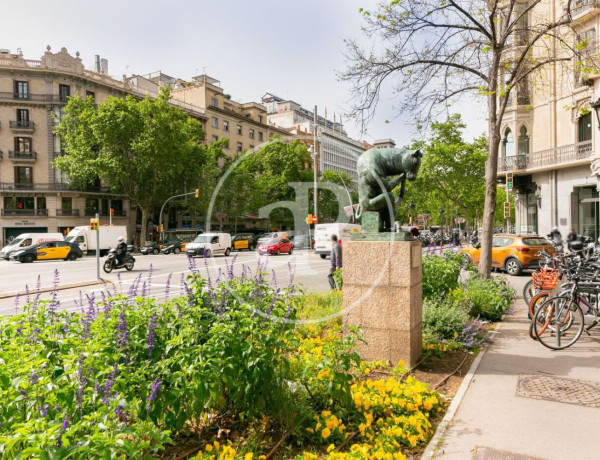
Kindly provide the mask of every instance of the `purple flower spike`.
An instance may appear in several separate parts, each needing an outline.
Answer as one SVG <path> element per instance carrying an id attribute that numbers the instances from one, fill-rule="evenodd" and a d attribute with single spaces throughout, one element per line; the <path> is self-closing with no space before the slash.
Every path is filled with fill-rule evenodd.
<path id="1" fill-rule="evenodd" d="M 62 437 L 64 434 L 68 426 L 69 420 L 68 415 L 65 415 L 61 428 L 61 433 L 57 441 L 57 446 L 62 446 Z"/>
<path id="2" fill-rule="evenodd" d="M 170 288 L 170 284 L 172 276 L 172 274 L 171 272 L 168 276 L 165 287 L 165 301 L 168 300 Z"/>
<path id="3" fill-rule="evenodd" d="M 149 395 L 147 399 L 147 403 L 146 408 L 148 414 L 151 408 L 151 404 L 156 398 L 158 392 L 162 385 L 162 382 L 158 381 L 158 379 L 155 379 L 152 384 L 151 390 Z"/>
<path id="4" fill-rule="evenodd" d="M 151 360 L 152 352 L 154 348 L 155 344 L 156 333 L 155 331 L 157 324 L 157 314 L 155 313 L 152 317 L 149 324 L 148 329 L 148 336 L 147 340 L 148 352 L 148 360 Z"/>
<path id="5" fill-rule="evenodd" d="M 28 286 L 26 283 L 25 289 L 26 299 L 26 303 L 29 304 L 30 304 L 31 300 L 30 295 L 30 291 Z"/>
<path id="6" fill-rule="evenodd" d="M 37 385 L 37 384 L 39 380 L 39 376 L 35 373 L 37 372 L 33 371 L 30 377 L 30 382 L 31 380 L 32 385 Z"/>
<path id="7" fill-rule="evenodd" d="M 18 314 L 19 303 L 20 299 L 20 295 L 18 292 L 15 297 L 14 303 L 15 309 L 15 314 Z"/>
<path id="8" fill-rule="evenodd" d="M 105 381 L 104 391 L 104 395 L 102 401 L 103 405 L 108 405 L 110 397 L 111 397 L 112 393 L 112 389 L 115 383 L 116 374 L 117 370 L 117 364 L 115 363 L 113 368 L 106 382 Z"/>

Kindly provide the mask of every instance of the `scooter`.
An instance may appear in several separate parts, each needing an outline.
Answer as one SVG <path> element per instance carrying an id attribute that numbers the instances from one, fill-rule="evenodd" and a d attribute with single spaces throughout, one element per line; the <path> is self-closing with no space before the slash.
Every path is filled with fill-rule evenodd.
<path id="1" fill-rule="evenodd" d="M 110 273 L 113 269 L 117 269 L 124 268 L 130 272 L 134 267 L 135 259 L 128 251 L 125 255 L 121 264 L 118 263 L 117 254 L 117 250 L 114 248 L 110 250 L 106 260 L 104 263 L 103 268 L 106 273 Z"/>

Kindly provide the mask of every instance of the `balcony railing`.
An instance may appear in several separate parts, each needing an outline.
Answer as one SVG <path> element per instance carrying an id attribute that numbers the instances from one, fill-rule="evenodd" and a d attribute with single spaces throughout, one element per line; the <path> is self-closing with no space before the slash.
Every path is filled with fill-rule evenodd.
<path id="1" fill-rule="evenodd" d="M 35 125 L 33 121 L 10 121 L 9 124 L 10 128 L 14 130 L 21 131 L 33 131 L 35 127 Z"/>
<path id="2" fill-rule="evenodd" d="M 591 140 L 531 153 L 499 158 L 498 169 L 499 172 L 530 169 L 567 164 L 590 158 L 593 154 L 593 145 Z"/>
<path id="3" fill-rule="evenodd" d="M 35 161 L 37 158 L 37 153 L 35 152 L 15 151 L 9 150 L 9 158 L 15 160 L 26 160 Z"/>
<path id="4" fill-rule="evenodd" d="M 24 93 L 4 92 L 0 92 L 0 100 L 5 100 L 25 102 L 52 103 L 59 103 L 63 104 L 67 102 L 67 98 L 61 95 L 55 94 L 38 94 Z"/>
<path id="5" fill-rule="evenodd" d="M 5 208 L 1 210 L 1 216 L 48 216 L 48 209 L 15 209 Z"/>
<path id="6" fill-rule="evenodd" d="M 109 215 L 109 210 L 99 210 L 92 208 L 86 208 L 85 211 L 85 216 L 93 216 L 97 213 L 101 216 L 108 217 Z M 124 210 L 114 210 L 113 218 L 114 217 L 125 217 L 126 215 L 126 211 Z"/>
<path id="7" fill-rule="evenodd" d="M 56 216 L 60 217 L 61 216 L 80 216 L 79 209 L 56 209 Z"/>
<path id="8" fill-rule="evenodd" d="M 571 16 L 574 18 L 578 17 L 596 8 L 600 7 L 600 0 L 576 0 L 572 3 L 571 12 Z"/>
<path id="9" fill-rule="evenodd" d="M 69 184 L 59 183 L 37 183 L 33 184 L 29 183 L 0 182 L 0 191 L 15 190 L 53 191 L 73 191 L 95 193 L 111 193 L 110 187 L 76 187 Z"/>

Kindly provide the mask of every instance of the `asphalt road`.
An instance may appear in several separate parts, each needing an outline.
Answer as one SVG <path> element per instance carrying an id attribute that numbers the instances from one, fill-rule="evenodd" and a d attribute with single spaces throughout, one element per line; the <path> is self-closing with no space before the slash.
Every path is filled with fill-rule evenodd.
<path id="1" fill-rule="evenodd" d="M 0 315 L 11 314 L 21 310 L 14 304 L 23 305 L 26 301 L 25 291 L 31 292 L 30 298 L 34 299 L 38 278 L 41 290 L 51 289 L 56 276 L 60 288 L 79 283 L 88 283 L 88 285 L 59 290 L 57 295 L 63 309 L 76 310 L 81 299 L 85 299 L 87 295 L 101 296 L 101 291 L 109 290 L 126 293 L 139 276 L 140 278 L 138 294 L 142 291 L 143 282 L 146 282 L 146 293 L 154 297 L 164 299 L 167 282 L 170 276 L 169 297 L 178 296 L 182 292 L 181 277 L 190 273 L 188 258 L 183 254 L 135 255 L 136 261 L 134 269 L 130 272 L 123 269 L 107 274 L 101 270 L 100 276 L 107 284 L 92 284 L 97 280 L 96 261 L 95 257 L 85 257 L 76 261 L 39 261 L 28 264 L 17 262 L 0 260 L 0 297 Z M 208 272 L 213 280 L 218 277 L 219 271 L 227 273 L 227 265 L 233 263 L 234 275 L 240 277 L 244 265 L 254 274 L 259 263 L 263 265 L 269 279 L 281 286 L 288 285 L 290 281 L 290 269 L 294 276 L 294 282 L 301 284 L 306 291 L 322 291 L 330 288 L 326 277 L 331 262 L 305 250 L 306 251 L 294 251 L 293 255 L 267 256 L 259 257 L 256 252 L 243 251 L 234 253 L 230 257 L 218 256 L 205 260 L 201 258 L 193 259 L 200 274 L 205 276 Z M 48 299 L 52 292 L 41 292 L 40 299 Z M 13 294 L 22 293 L 16 301 Z M 105 258 L 100 258 L 101 265 Z"/>

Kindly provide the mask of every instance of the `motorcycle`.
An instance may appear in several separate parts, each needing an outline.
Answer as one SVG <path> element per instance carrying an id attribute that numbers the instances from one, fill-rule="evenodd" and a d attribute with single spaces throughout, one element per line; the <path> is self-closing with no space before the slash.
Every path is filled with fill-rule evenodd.
<path id="1" fill-rule="evenodd" d="M 135 259 L 128 251 L 124 257 L 122 263 L 118 264 L 117 253 L 117 249 L 111 249 L 103 266 L 103 268 L 106 273 L 110 273 L 113 269 L 117 269 L 124 268 L 130 272 L 134 267 Z"/>

